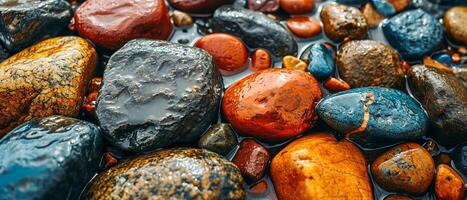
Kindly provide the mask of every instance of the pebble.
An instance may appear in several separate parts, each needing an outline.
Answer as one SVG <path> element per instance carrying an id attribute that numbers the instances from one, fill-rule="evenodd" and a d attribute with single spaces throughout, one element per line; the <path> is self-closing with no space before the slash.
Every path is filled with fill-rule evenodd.
<path id="1" fill-rule="evenodd" d="M 357 39 L 362 39 L 367 38 L 368 24 L 364 16 L 360 10 L 354 7 L 344 5 L 337 3 L 333 2 L 325 5 L 321 10 L 320 15 L 323 25 L 324 31 L 329 38 L 336 42 L 342 41 L 344 38 Z"/>
<path id="2" fill-rule="evenodd" d="M 64 36 L 45 40 L 38 43 L 10 57 L 0 64 L 0 137 L 19 125 L 33 118 L 40 117 L 44 117 L 56 114 L 72 117 L 77 117 L 84 98 L 86 88 L 95 70 L 97 61 L 97 55 L 95 50 L 90 43 L 81 38 L 73 36 Z"/>
<path id="3" fill-rule="evenodd" d="M 263 146 L 252 139 L 244 139 L 240 144 L 240 146 L 235 156 L 232 161 L 236 165 L 238 166 L 242 174 L 247 181 L 255 182 L 259 180 L 264 176 L 266 169 L 270 156 L 268 150 Z"/>
<path id="4" fill-rule="evenodd" d="M 411 10 L 400 13 L 394 16 L 382 23 L 382 29 L 386 38 L 393 48 L 395 48 L 404 59 L 411 60 L 419 59 L 423 56 L 437 49 L 444 41 L 444 33 L 442 25 L 433 17 L 431 15 L 420 9 Z"/>
<path id="5" fill-rule="evenodd" d="M 236 74 L 245 70 L 249 66 L 247 65 L 248 59 L 248 53 L 246 48 L 242 41 L 238 38 L 234 36 L 228 34 L 222 33 L 213 33 L 205 36 L 201 38 L 196 42 L 194 46 L 205 50 L 211 55 L 212 55 L 216 63 L 219 70 L 222 75 L 231 75 Z"/>
<path id="6" fill-rule="evenodd" d="M 353 138 L 363 145 L 378 144 L 390 144 L 394 142 L 407 140 L 418 139 L 424 136 L 428 125 L 428 120 L 424 111 L 417 102 L 408 95 L 398 90 L 394 89 L 378 87 L 368 87 L 347 90 L 325 97 L 316 107 L 316 112 L 323 121 L 334 129 L 344 134 L 346 138 Z"/>
<path id="7" fill-rule="evenodd" d="M 0 40 L 4 48 L 13 54 L 41 40 L 45 37 L 55 37 L 63 30 L 65 30 L 72 17 L 71 8 L 70 4 L 65 0 L 30 0 L 26 1 L 10 0 L 8 1 L 0 1 L 0 17 L 2 20 L 0 27 Z"/>
<path id="8" fill-rule="evenodd" d="M 173 26 L 170 20 L 169 12 L 164 0 L 143 0 L 139 1 L 129 0 L 88 0 L 81 4 L 78 8 L 74 15 L 74 19 L 75 27 L 79 35 L 90 40 L 98 46 L 110 50 L 116 50 L 123 46 L 126 42 L 136 38 L 145 38 L 165 40 L 169 37 L 173 30 Z"/>
<path id="9" fill-rule="evenodd" d="M 436 197 L 440 200 L 464 200 L 464 193 L 465 183 L 462 177 L 453 169 L 449 166 L 444 164 L 440 164 L 437 168 L 436 173 L 435 183 L 434 185 Z"/>
<path id="10" fill-rule="evenodd" d="M 357 199 L 368 200 L 373 199 L 372 189 L 368 175 L 366 161 L 363 155 L 356 146 L 347 140 L 337 141 L 331 133 L 313 133 L 293 141 L 278 153 L 272 160 L 270 170 L 273 183 L 278 198 L 282 200 L 301 199 Z"/>
<path id="11" fill-rule="evenodd" d="M 334 60 L 335 54 L 333 49 L 328 46 L 324 43 L 315 43 L 304 50 L 300 57 L 300 59 L 308 63 L 307 70 L 309 72 L 320 81 L 326 80 L 329 77 L 335 75 L 335 66 Z"/>
<path id="12" fill-rule="evenodd" d="M 441 70 L 423 65 L 416 65 L 411 67 L 408 73 L 408 84 L 411 91 L 414 96 L 422 105 L 428 114 L 430 123 L 433 129 L 430 132 L 435 138 L 439 142 L 448 146 L 457 144 L 462 142 L 467 141 L 467 117 L 467 88 L 463 86 L 462 82 L 456 77 L 452 73 L 448 73 Z"/>
<path id="13" fill-rule="evenodd" d="M 268 185 L 266 181 L 262 180 L 261 181 L 255 184 L 250 187 L 249 194 L 256 195 L 258 195 L 257 196 L 266 194 L 268 191 Z"/>
<path id="14" fill-rule="evenodd" d="M 316 36 L 320 34 L 321 32 L 321 26 L 320 21 L 312 17 L 304 16 L 295 16 L 297 17 L 292 17 L 287 20 L 287 26 L 289 30 L 297 36 L 301 38 L 308 38 Z"/>
<path id="15" fill-rule="evenodd" d="M 413 200 L 413 199 L 407 196 L 395 194 L 392 194 L 387 196 L 383 199 L 386 200 Z"/>
<path id="16" fill-rule="evenodd" d="M 93 177 L 101 159 L 104 139 L 100 133 L 99 128 L 95 125 L 91 123 L 79 120 L 56 115 L 43 118 L 36 118 L 21 125 L 12 131 L 0 141 L 0 158 L 0 199 L 20 199 L 24 200 L 43 199 L 78 199 L 81 191 L 85 186 L 89 180 Z"/>
<path id="17" fill-rule="evenodd" d="M 275 56 L 280 57 L 288 55 L 296 55 L 298 50 L 298 45 L 293 37 L 280 23 L 275 21 L 262 13 L 238 7 L 227 5 L 219 8 L 215 11 L 213 16 L 211 19 L 211 23 L 212 29 L 216 32 L 223 32 L 231 34 L 238 37 L 251 48 L 263 48 L 267 50 Z"/>
<path id="18" fill-rule="evenodd" d="M 217 120 L 218 103 L 220 102 L 222 90 L 221 78 L 215 66 L 213 58 L 205 51 L 198 48 L 168 42 L 144 39 L 136 39 L 131 41 L 111 56 L 104 73 L 103 83 L 97 103 L 97 117 L 103 131 L 112 145 L 124 150 L 139 153 L 157 149 L 178 142 L 193 142 L 198 140 L 201 134 L 205 132 L 213 122 Z"/>
<path id="19" fill-rule="evenodd" d="M 95 114 L 96 106 L 96 102 L 98 95 L 100 89 L 102 84 L 102 78 L 100 77 L 94 77 L 96 78 L 92 78 L 91 81 L 90 85 L 88 89 L 88 94 L 85 99 L 82 107 L 85 111 L 87 116 L 93 119 L 96 119 L 96 112 Z"/>
<path id="20" fill-rule="evenodd" d="M 403 10 L 410 6 L 412 0 L 372 0 L 373 5 L 374 5 L 376 10 L 380 13 L 386 16 L 390 16 L 402 11 Z"/>
<path id="21" fill-rule="evenodd" d="M 269 13 L 276 12 L 279 8 L 279 0 L 248 0 L 248 8 L 251 10 Z"/>
<path id="22" fill-rule="evenodd" d="M 462 143 L 464 144 L 458 145 L 455 149 L 453 159 L 455 167 L 465 176 L 467 176 L 467 143 Z"/>
<path id="23" fill-rule="evenodd" d="M 272 67 L 272 60 L 271 56 L 267 50 L 260 48 L 254 51 L 251 57 L 251 66 L 253 71 L 257 71 L 267 69 Z"/>
<path id="24" fill-rule="evenodd" d="M 232 3 L 235 1 L 233 0 L 169 0 L 170 5 L 179 10 L 190 13 L 210 13 L 214 11 L 217 8 L 221 6 L 227 4 Z"/>
<path id="25" fill-rule="evenodd" d="M 384 189 L 391 192 L 404 192 L 415 195 L 419 195 L 425 193 L 428 189 L 434 177 L 435 167 L 434 162 L 430 154 L 421 146 L 415 143 L 405 143 L 392 148 L 377 158 L 371 165 L 371 172 L 376 182 Z"/>
<path id="26" fill-rule="evenodd" d="M 297 70 L 281 69 L 273 68 L 256 72 L 238 81 L 228 88 L 225 93 L 222 104 L 222 110 L 225 117 L 232 125 L 234 129 L 245 135 L 254 137 L 261 140 L 272 142 L 282 141 L 296 136 L 314 126 L 317 119 L 314 109 L 315 105 L 322 97 L 322 93 L 318 82 L 309 74 L 305 72 Z"/>
<path id="27" fill-rule="evenodd" d="M 226 156 L 231 150 L 235 148 L 238 143 L 236 135 L 232 129 L 229 124 L 222 123 L 213 125 L 203 134 L 198 142 L 198 147 L 206 149 L 212 151 L 221 155 Z"/>
<path id="28" fill-rule="evenodd" d="M 463 44 L 463 45 L 467 45 L 467 6 L 457 6 L 450 9 L 446 12 L 445 13 L 443 18 L 444 26 L 445 29 L 449 36 L 454 39 L 454 40 Z"/>
<path id="29" fill-rule="evenodd" d="M 242 187 L 243 179 L 239 170 L 235 165 L 217 154 L 207 150 L 190 148 L 172 148 L 154 152 L 120 162 L 120 163 L 95 177 L 89 184 L 87 188 L 82 195 L 82 199 L 149 199 L 153 198 L 162 199 L 245 199 L 245 192 Z"/>
<path id="30" fill-rule="evenodd" d="M 354 88 L 371 86 L 392 87 L 398 87 L 402 86 L 405 80 L 405 73 L 398 54 L 394 49 L 380 42 L 372 40 L 352 40 L 341 45 L 337 53 L 336 62 L 339 71 L 340 77 Z"/>
<path id="31" fill-rule="evenodd" d="M 381 21 L 385 19 L 385 17 L 376 11 L 372 4 L 370 3 L 366 3 L 361 10 L 370 28 L 374 28 L 378 27 Z"/>
<path id="32" fill-rule="evenodd" d="M 303 61 L 293 56 L 284 56 L 282 60 L 282 64 L 284 68 L 289 69 L 295 70 L 306 71 L 307 69 L 307 64 Z"/>
<path id="33" fill-rule="evenodd" d="M 332 93 L 335 93 L 351 89 L 351 86 L 347 83 L 346 82 L 339 79 L 333 78 L 335 77 L 331 77 L 325 81 L 324 86 L 326 89 Z"/>
<path id="34" fill-rule="evenodd" d="M 312 12 L 314 8 L 314 0 L 279 0 L 280 7 L 285 11 L 290 14 L 306 14 Z"/>
<path id="35" fill-rule="evenodd" d="M 173 21 L 175 25 L 180 27 L 187 26 L 191 26 L 193 24 L 193 20 L 191 16 L 187 13 L 181 11 L 175 10 L 174 9 L 172 16 Z"/>

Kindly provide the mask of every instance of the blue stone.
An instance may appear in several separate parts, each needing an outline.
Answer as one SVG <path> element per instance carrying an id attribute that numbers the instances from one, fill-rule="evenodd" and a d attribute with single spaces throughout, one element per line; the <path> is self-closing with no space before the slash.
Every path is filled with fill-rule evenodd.
<path id="1" fill-rule="evenodd" d="M 451 55 L 447 54 L 440 54 L 433 57 L 433 58 L 439 62 L 442 63 L 449 65 L 451 65 L 453 61 L 452 60 Z"/>
<path id="2" fill-rule="evenodd" d="M 393 48 L 394 48 L 401 54 L 404 59 L 411 60 L 419 59 L 425 55 L 440 47 L 444 39 L 444 30 L 442 25 L 433 17 L 431 15 L 420 9 L 406 11 L 396 15 L 382 23 L 382 29 L 386 38 Z"/>
<path id="3" fill-rule="evenodd" d="M 389 2 L 386 0 L 372 0 L 374 6 L 377 11 L 385 16 L 389 16 L 393 15 L 397 12 L 393 5 Z"/>
<path id="4" fill-rule="evenodd" d="M 0 140 L 0 199 L 19 199 L 23 200 L 34 199 L 78 199 L 82 190 L 90 179 L 94 176 L 102 155 L 103 139 L 97 126 L 91 123 L 75 119 L 59 116 L 51 116 L 26 122 L 10 132 Z"/>
<path id="5" fill-rule="evenodd" d="M 334 61 L 333 56 L 334 58 L 334 53 L 332 49 L 328 48 L 322 43 L 317 43 L 308 47 L 301 56 L 301 59 L 309 62 L 307 69 L 311 74 L 319 80 L 322 81 L 335 74 Z"/>
<path id="6" fill-rule="evenodd" d="M 316 111 L 321 119 L 331 127 L 336 130 L 346 135 L 346 137 L 352 138 L 364 144 L 386 144 L 400 141 L 416 139 L 423 137 L 426 131 L 428 121 L 426 113 L 416 101 L 407 94 L 395 89 L 379 87 L 366 87 L 353 89 L 334 94 L 324 98 L 316 107 Z"/>

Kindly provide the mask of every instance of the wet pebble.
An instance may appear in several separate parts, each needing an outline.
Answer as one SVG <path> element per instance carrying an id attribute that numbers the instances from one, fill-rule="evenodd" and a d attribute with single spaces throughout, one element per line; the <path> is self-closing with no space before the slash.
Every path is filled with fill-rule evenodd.
<path id="1" fill-rule="evenodd" d="M 398 87 L 403 85 L 405 73 L 398 54 L 395 50 L 380 42 L 372 40 L 352 40 L 341 45 L 337 53 L 336 62 L 339 71 L 340 77 L 354 88 L 359 87 L 373 86 L 392 87 Z"/>
<path id="2" fill-rule="evenodd" d="M 374 5 L 376 10 L 380 13 L 386 16 L 390 16 L 402 11 L 403 10 L 407 8 L 411 4 L 412 0 L 372 0 L 373 5 Z"/>
<path id="3" fill-rule="evenodd" d="M 356 39 L 364 39 L 367 35 L 368 28 L 368 24 L 364 16 L 360 10 L 354 7 L 344 5 L 337 3 L 333 2 L 325 5 L 321 10 L 320 15 L 323 25 L 324 31 L 329 38 L 335 41 L 341 41 L 345 38 Z"/>
<path id="4" fill-rule="evenodd" d="M 142 39 L 136 39 L 129 42 L 111 57 L 104 73 L 103 85 L 97 103 L 97 117 L 103 131 L 112 144 L 121 149 L 134 152 L 141 152 L 163 147 L 178 142 L 195 142 L 217 117 L 217 108 L 221 97 L 222 87 L 221 80 L 213 59 L 207 52 L 197 48 L 161 41 Z"/>
<path id="5" fill-rule="evenodd" d="M 205 50 L 212 55 L 222 75 L 232 75 L 241 72 L 247 68 L 248 57 L 248 53 L 246 48 L 242 41 L 238 38 L 234 36 L 228 34 L 222 33 L 213 33 L 205 36 L 201 38 L 196 42 L 194 46 Z"/>
<path id="6" fill-rule="evenodd" d="M 314 0 L 279 0 L 280 6 L 283 10 L 290 14 L 306 14 L 312 12 L 314 8 Z"/>
<path id="7" fill-rule="evenodd" d="M 238 166 L 241 172 L 245 178 L 249 181 L 255 182 L 259 180 L 264 176 L 269 159 L 270 156 L 268 150 L 263 146 L 252 139 L 244 139 L 240 144 L 240 146 L 235 156 L 232 161 L 234 164 Z"/>
<path id="8" fill-rule="evenodd" d="M 333 77 L 331 77 L 325 81 L 324 86 L 326 89 L 332 93 L 335 93 L 351 89 L 351 86 L 347 83 L 344 81 L 337 79 Z"/>
<path id="9" fill-rule="evenodd" d="M 234 2 L 234 0 L 169 0 L 170 5 L 179 10 L 190 13 L 209 13 L 213 11 L 220 6 Z"/>
<path id="10" fill-rule="evenodd" d="M 385 19 L 385 17 L 376 11 L 372 4 L 370 3 L 366 3 L 361 10 L 364 16 L 365 17 L 370 28 L 374 28 L 378 27 L 381 21 Z"/>
<path id="11" fill-rule="evenodd" d="M 306 48 L 301 55 L 300 58 L 301 59 L 308 63 L 307 70 L 309 72 L 315 77 L 319 80 L 325 80 L 329 77 L 335 75 L 334 64 L 334 50 L 330 47 L 323 43 L 316 43 Z"/>
<path id="12" fill-rule="evenodd" d="M 444 33 L 442 25 L 433 17 L 431 15 L 420 9 L 405 11 L 394 16 L 382 23 L 382 29 L 386 38 L 393 48 L 395 48 L 401 55 L 405 59 L 411 60 L 418 59 L 436 49 L 443 43 L 444 37 Z"/>
<path id="13" fill-rule="evenodd" d="M 433 179 L 435 170 L 434 162 L 430 154 L 421 146 L 415 143 L 405 143 L 392 148 L 377 158 L 371 165 L 371 172 L 376 182 L 383 188 L 388 191 L 395 192 L 404 192 L 415 195 L 421 195 L 427 191 Z"/>
<path id="14" fill-rule="evenodd" d="M 253 71 L 257 71 L 267 69 L 271 67 L 272 67 L 272 60 L 271 56 L 267 50 L 259 48 L 254 51 L 251 57 L 251 66 Z"/>
<path id="15" fill-rule="evenodd" d="M 222 123 L 220 124 L 216 124 L 211 126 L 201 137 L 198 143 L 199 147 L 212 151 L 224 156 L 228 154 L 233 148 L 235 148 L 238 143 L 236 134 L 234 132 L 231 128 L 229 124 Z"/>
<path id="16" fill-rule="evenodd" d="M 284 56 L 282 60 L 282 64 L 284 68 L 294 70 L 306 71 L 307 69 L 307 64 L 303 61 L 298 58 L 297 58 L 293 56 Z"/>
<path id="17" fill-rule="evenodd" d="M 444 15 L 443 21 L 445 29 L 449 36 L 455 40 L 455 41 L 465 44 L 463 45 L 467 45 L 467 6 L 457 6 L 448 10 Z"/>
<path id="18" fill-rule="evenodd" d="M 261 181 L 253 185 L 249 188 L 249 194 L 256 195 L 263 195 L 267 193 L 268 191 L 268 185 L 266 181 L 264 180 Z"/>
<path id="19" fill-rule="evenodd" d="M 320 34 L 321 32 L 321 26 L 320 21 L 312 17 L 304 16 L 295 16 L 297 17 L 292 17 L 287 20 L 287 26 L 292 33 L 301 38 L 308 38 L 316 36 Z"/>
<path id="20" fill-rule="evenodd" d="M 448 165 L 442 164 L 437 167 L 434 187 L 436 196 L 440 200 L 460 200 L 464 199 L 464 193 L 465 183 L 462 177 L 453 169 Z"/>
<path id="21" fill-rule="evenodd" d="M 368 177 L 366 160 L 363 155 L 357 147 L 347 140 L 337 141 L 331 133 L 314 133 L 305 136 L 294 141 L 289 144 L 276 155 L 271 162 L 271 176 L 277 196 L 280 200 L 299 199 L 364 199 L 368 200 L 373 199 L 373 195 L 369 177 Z"/>
<path id="22" fill-rule="evenodd" d="M 87 183 L 94 175 L 102 155 L 103 143 L 103 139 L 97 126 L 88 122 L 61 116 L 52 116 L 43 118 L 37 118 L 31 121 L 24 123 L 13 130 L 5 137 L 0 140 L 0 158 L 0 199 L 75 199 L 79 197 L 81 191 Z"/>
<path id="23" fill-rule="evenodd" d="M 175 10 L 174 9 L 172 16 L 173 21 L 175 25 L 180 27 L 185 26 L 189 26 L 193 24 L 193 20 L 191 16 L 187 13 L 181 11 Z"/>
<path id="24" fill-rule="evenodd" d="M 190 148 L 172 148 L 158 151 L 123 161 L 115 166 L 95 177 L 83 193 L 82 199 L 148 199 L 152 198 L 167 199 L 245 199 L 245 193 L 242 187 L 243 179 L 239 170 L 235 165 L 217 154 L 207 150 Z"/>
<path id="25" fill-rule="evenodd" d="M 294 137 L 305 131 L 313 126 L 317 119 L 314 109 L 315 105 L 322 97 L 322 93 L 318 82 L 312 76 L 305 72 L 297 70 L 281 69 L 274 68 L 256 72 L 240 80 L 228 88 L 225 93 L 222 104 L 222 110 L 225 117 L 232 125 L 234 129 L 245 135 L 250 136 L 266 141 L 275 142 Z"/>
<path id="26" fill-rule="evenodd" d="M 102 78 L 100 77 L 96 77 L 92 79 L 90 85 L 88 89 L 88 94 L 85 99 L 82 107 L 85 111 L 87 116 L 93 119 L 97 118 L 96 117 L 95 108 L 96 110 L 96 102 L 98 95 L 100 89 L 102 84 Z"/>
<path id="27" fill-rule="evenodd" d="M 270 13 L 277 11 L 279 8 L 279 0 L 248 0 L 248 7 L 251 11 L 252 10 L 263 12 Z"/>

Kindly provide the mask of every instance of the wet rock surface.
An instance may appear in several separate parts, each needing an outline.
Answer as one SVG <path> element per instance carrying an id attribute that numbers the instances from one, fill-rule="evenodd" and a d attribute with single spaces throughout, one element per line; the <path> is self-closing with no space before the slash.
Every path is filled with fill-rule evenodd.
<path id="1" fill-rule="evenodd" d="M 8 0 L 0 2 L 0 40 L 3 46 L 11 53 L 15 53 L 25 48 L 46 37 L 53 37 L 57 35 L 66 28 L 72 16 L 70 4 L 65 0 L 31 0 L 25 1 L 11 0 Z"/>
<path id="2" fill-rule="evenodd" d="M 222 123 L 220 124 L 216 124 L 211 126 L 201 137 L 198 143 L 198 147 L 212 151 L 224 156 L 228 154 L 232 150 L 235 148 L 238 143 L 236 135 L 232 129 L 229 124 Z"/>
<path id="3" fill-rule="evenodd" d="M 431 134 L 444 144 L 450 145 L 460 143 L 467 140 L 467 112 L 467 88 L 463 86 L 462 82 L 452 74 L 447 73 L 440 70 L 422 65 L 415 65 L 410 68 L 408 72 L 408 82 L 412 93 L 415 97 L 422 105 L 427 112 L 433 130 Z"/>
<path id="4" fill-rule="evenodd" d="M 396 51 L 380 42 L 369 40 L 353 40 L 355 41 L 350 41 L 341 45 L 337 53 L 336 62 L 339 72 L 340 77 L 354 88 L 359 87 L 373 86 L 392 87 L 399 87 L 403 85 L 405 73 L 399 57 Z"/>
<path id="5" fill-rule="evenodd" d="M 95 49 L 85 40 L 81 38 L 73 36 L 66 36 L 64 37 L 58 37 L 42 41 L 10 57 L 0 64 L 0 136 L 2 136 L 15 127 L 35 117 L 43 117 L 57 114 L 72 117 L 77 117 L 84 97 L 86 88 L 96 67 L 97 57 Z"/>
<path id="6" fill-rule="evenodd" d="M 287 28 L 297 36 L 303 38 L 307 38 L 316 36 L 320 34 L 322 29 L 321 30 L 321 26 L 320 21 L 312 17 L 300 16 L 296 16 L 298 17 L 293 17 L 288 19 L 287 22 Z"/>
<path id="7" fill-rule="evenodd" d="M 443 22 L 446 31 L 449 35 L 452 38 L 456 41 L 465 44 L 463 45 L 467 45 L 467 6 L 458 6 L 450 9 L 444 14 Z"/>
<path id="8" fill-rule="evenodd" d="M 443 200 L 460 200 L 464 199 L 464 193 L 465 183 L 462 177 L 453 169 L 448 165 L 442 164 L 437 167 L 435 181 L 435 192 L 438 199 Z"/>
<path id="9" fill-rule="evenodd" d="M 217 109 L 222 90 L 222 85 L 220 77 L 212 57 L 206 52 L 197 48 L 161 41 L 138 39 L 129 42 L 111 57 L 104 73 L 103 85 L 97 102 L 97 116 L 101 127 L 113 145 L 125 150 L 140 152 L 162 147 L 178 142 L 196 141 L 199 137 L 210 125 L 217 116 Z"/>
<path id="10" fill-rule="evenodd" d="M 348 141 L 338 141 L 329 133 L 316 133 L 302 137 L 294 141 L 288 145 L 275 156 L 271 163 L 271 174 L 275 189 L 279 199 L 285 200 L 292 199 L 320 199 L 327 198 L 334 199 L 338 198 L 351 199 L 373 199 L 372 189 L 368 175 L 366 161 L 363 155 L 357 147 Z M 339 184 L 338 188 L 334 187 Z"/>
<path id="11" fill-rule="evenodd" d="M 341 41 L 347 37 L 351 39 L 363 39 L 367 36 L 368 26 L 367 22 L 364 16 L 361 11 L 354 7 L 344 5 L 337 3 L 333 2 L 325 5 L 321 10 L 320 15 L 323 25 L 324 31 L 328 37 L 336 42 Z"/>
<path id="12" fill-rule="evenodd" d="M 251 181 L 255 182 L 261 179 L 265 174 L 266 169 L 269 159 L 270 155 L 267 149 L 263 146 L 252 139 L 244 139 L 240 144 L 239 148 L 235 156 L 232 161 L 236 165 L 238 166 L 242 174 L 246 179 L 247 181 Z"/>
<path id="13" fill-rule="evenodd" d="M 321 43 L 316 43 L 306 48 L 302 54 L 301 53 L 300 59 L 308 63 L 307 70 L 315 77 L 319 80 L 324 80 L 331 76 L 335 74 L 334 64 L 335 66 L 334 59 L 335 55 L 334 50 L 325 44 Z"/>
<path id="14" fill-rule="evenodd" d="M 279 0 L 280 7 L 285 11 L 290 14 L 306 14 L 312 12 L 314 8 L 314 1 L 312 0 Z"/>
<path id="15" fill-rule="evenodd" d="M 155 152 L 124 161 L 95 177 L 86 190 L 83 195 L 83 199 L 141 199 L 154 198 L 167 199 L 171 198 L 180 199 L 245 199 L 245 193 L 242 187 L 243 179 L 238 168 L 233 164 L 220 156 L 207 150 L 188 148 L 174 148 Z"/>
<path id="16" fill-rule="evenodd" d="M 297 43 L 291 34 L 279 23 L 266 16 L 265 14 L 238 7 L 227 5 L 219 8 L 215 11 L 211 22 L 212 28 L 215 32 L 225 32 L 236 36 L 243 40 L 250 48 L 262 48 L 266 49 L 276 56 L 281 57 L 287 55 L 296 55 L 298 50 Z M 250 27 L 256 27 L 253 29 Z"/>
<path id="17" fill-rule="evenodd" d="M 5 137 L 0 140 L 0 158 L 0 199 L 77 199 L 82 189 L 94 175 L 102 155 L 103 143 L 103 139 L 97 126 L 88 122 L 61 116 L 50 116 L 50 117 L 35 119 L 25 123 L 13 130 Z"/>
<path id="18" fill-rule="evenodd" d="M 185 12 L 194 13 L 208 13 L 213 11 L 220 6 L 234 2 L 234 0 L 169 0 L 170 5 L 171 5 L 175 8 L 181 10 Z"/>
<path id="19" fill-rule="evenodd" d="M 273 63 L 272 62 L 272 58 L 268 51 L 264 49 L 259 48 L 254 51 L 251 56 L 251 67 L 253 71 L 257 71 L 267 69 L 271 67 Z"/>

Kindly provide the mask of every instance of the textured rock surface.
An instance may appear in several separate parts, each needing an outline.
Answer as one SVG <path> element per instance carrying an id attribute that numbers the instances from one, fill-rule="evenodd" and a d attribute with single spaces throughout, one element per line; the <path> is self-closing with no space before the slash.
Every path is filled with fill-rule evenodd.
<path id="1" fill-rule="evenodd" d="M 267 149 L 263 146 L 252 139 L 244 139 L 240 144 L 237 152 L 235 156 L 232 161 L 240 170 L 242 174 L 248 181 L 252 181 L 256 182 L 261 179 L 264 175 L 266 170 L 270 155 Z"/>
<path id="2" fill-rule="evenodd" d="M 296 42 L 291 34 L 279 23 L 273 20 L 261 12 L 257 12 L 242 8 L 231 6 L 222 6 L 216 10 L 212 19 L 212 29 L 216 32 L 226 32 L 241 38 L 250 48 L 262 48 L 266 49 L 276 56 L 281 57 L 287 55 L 296 55 L 298 50 L 297 42 Z"/>
<path id="3" fill-rule="evenodd" d="M 306 48 L 301 55 L 300 59 L 308 63 L 307 69 L 313 76 L 322 81 L 335 74 L 334 63 L 334 50 L 321 43 L 316 43 Z"/>
<path id="4" fill-rule="evenodd" d="M 371 40 L 353 40 L 355 41 L 350 41 L 341 45 L 338 51 L 336 59 L 336 64 L 338 68 L 340 77 L 354 88 L 359 87 L 373 86 L 392 87 L 399 87 L 403 85 L 405 73 L 398 54 L 395 50 L 379 42 Z"/>
<path id="5" fill-rule="evenodd" d="M 245 193 L 242 187 L 243 179 L 238 168 L 233 164 L 220 156 L 207 150 L 187 148 L 176 148 L 155 152 L 124 161 L 95 177 L 83 195 L 84 199 L 148 199 L 152 198 L 159 199 L 245 199 Z"/>
<path id="6" fill-rule="evenodd" d="M 159 41 L 141 39 L 137 39 L 129 42 L 111 57 L 104 73 L 104 83 L 100 92 L 97 105 L 97 116 L 103 132 L 107 135 L 113 145 L 125 150 L 140 152 L 157 148 L 182 141 L 196 141 L 201 134 L 210 126 L 216 116 L 222 90 L 222 85 L 220 77 L 212 57 L 206 52 L 197 48 Z"/>
<path id="7" fill-rule="evenodd" d="M 271 174 L 276 192 L 280 200 L 299 199 L 363 199 L 373 200 L 373 195 L 367 171 L 367 165 L 364 156 L 356 146 L 346 140 L 338 141 L 329 133 L 316 133 L 297 139 L 288 145 L 273 158 L 271 165 Z"/>
<path id="8" fill-rule="evenodd" d="M 71 8 L 69 3 L 65 0 L 29 0 L 25 1 L 17 0 L 5 0 L 0 2 L 0 40 L 2 44 L 10 53 L 14 53 L 23 49 L 31 45 L 46 36 L 51 37 L 58 35 L 60 31 L 66 28 L 71 18 Z"/>
<path id="9" fill-rule="evenodd" d="M 201 137 L 198 143 L 199 147 L 215 152 L 221 155 L 227 155 L 230 151 L 234 149 L 238 143 L 236 135 L 232 129 L 229 124 L 222 123 L 220 124 L 216 124 L 211 126 Z"/>
<path id="10" fill-rule="evenodd" d="M 340 41 L 347 37 L 351 39 L 363 39 L 367 36 L 368 26 L 367 22 L 364 16 L 361 11 L 354 7 L 344 5 L 332 2 L 325 5 L 322 9 L 320 15 L 323 25 L 324 30 L 327 36 L 331 39 L 335 41 Z"/>
<path id="11" fill-rule="evenodd" d="M 12 56 L 0 64 L 0 137 L 20 124 L 35 117 L 42 117 L 57 114 L 73 117 L 77 116 L 85 94 L 85 90 L 94 72 L 96 65 L 97 56 L 94 48 L 85 40 L 81 38 L 72 36 L 58 37 L 43 41 Z"/>
<path id="12" fill-rule="evenodd" d="M 456 41 L 465 44 L 463 45 L 467 45 L 467 6 L 458 6 L 450 9 L 444 14 L 443 22 L 447 33 Z"/>
<path id="13" fill-rule="evenodd" d="M 449 165 L 442 164 L 437 167 L 435 181 L 435 191 L 436 195 L 439 200 L 460 200 L 464 199 L 465 182 L 461 176 L 453 169 Z"/>
<path id="14" fill-rule="evenodd" d="M 93 177 L 97 168 L 102 155 L 103 143 L 103 139 L 97 126 L 88 122 L 61 116 L 50 116 L 50 117 L 35 119 L 23 124 L 12 131 L 5 137 L 0 140 L 0 184 L 0 199 L 54 199 L 58 200 L 65 199 L 77 199 L 81 191 L 89 180 Z"/>

